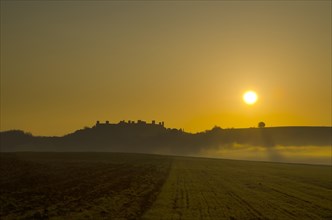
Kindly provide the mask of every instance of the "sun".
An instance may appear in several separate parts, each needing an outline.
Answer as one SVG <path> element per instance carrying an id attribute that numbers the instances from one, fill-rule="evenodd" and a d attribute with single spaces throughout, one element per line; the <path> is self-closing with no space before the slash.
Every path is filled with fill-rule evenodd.
<path id="1" fill-rule="evenodd" d="M 246 91 L 243 96 L 243 99 L 246 104 L 250 105 L 254 104 L 257 100 L 258 99 L 257 94 L 253 91 Z"/>

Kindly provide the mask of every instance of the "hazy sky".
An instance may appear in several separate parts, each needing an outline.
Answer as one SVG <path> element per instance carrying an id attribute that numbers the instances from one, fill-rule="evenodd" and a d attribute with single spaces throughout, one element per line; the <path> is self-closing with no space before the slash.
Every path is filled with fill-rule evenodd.
<path id="1" fill-rule="evenodd" d="M 1 1 L 1 130 L 22 129 L 37 135 L 61 135 L 86 126 L 92 126 L 96 120 L 116 122 L 120 120 L 149 120 L 165 121 L 165 126 L 180 128 L 193 132 L 209 129 L 215 125 L 223 127 L 252 127 L 262 120 L 269 126 L 310 125 L 331 127 L 331 1 L 213 1 L 209 2 L 187 1 L 127 1 Z M 255 90 L 260 98 L 255 105 L 249 106 L 242 101 L 242 93 L 248 89 Z"/>

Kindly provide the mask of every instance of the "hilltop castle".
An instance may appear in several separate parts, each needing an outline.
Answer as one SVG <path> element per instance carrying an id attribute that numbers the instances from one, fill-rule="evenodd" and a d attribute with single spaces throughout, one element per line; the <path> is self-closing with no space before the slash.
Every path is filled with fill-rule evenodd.
<path id="1" fill-rule="evenodd" d="M 129 120 L 130 121 L 127 121 L 123 120 L 116 124 L 112 124 L 108 122 L 110 121 L 105 121 L 105 123 L 101 123 L 100 121 L 96 121 L 96 123 L 95 127 L 101 127 L 118 125 L 122 125 L 145 126 L 159 126 L 164 127 L 164 123 L 163 121 L 158 123 L 154 120 L 150 123 L 141 120 L 137 120 L 137 122 Z"/>

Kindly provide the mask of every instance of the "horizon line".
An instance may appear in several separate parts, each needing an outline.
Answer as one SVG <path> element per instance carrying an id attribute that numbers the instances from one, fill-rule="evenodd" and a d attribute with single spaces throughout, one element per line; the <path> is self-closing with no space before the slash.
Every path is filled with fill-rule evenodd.
<path id="1" fill-rule="evenodd" d="M 260 129 L 281 128 L 331 128 L 332 130 L 332 125 L 290 125 L 270 126 L 266 126 L 262 128 L 261 128 L 257 126 L 247 127 L 224 127 L 224 128 L 218 125 L 213 126 L 212 128 L 196 132 L 185 131 L 183 128 L 168 128 L 164 126 L 164 121 L 159 122 L 154 124 L 155 120 L 151 120 L 151 124 L 146 121 L 141 120 L 133 121 L 129 120 L 126 122 L 125 120 L 121 120 L 117 123 L 110 123 L 106 119 L 105 123 L 101 123 L 97 120 L 95 125 L 94 125 L 90 127 L 89 126 L 85 126 L 82 128 L 77 129 L 71 132 L 63 134 L 64 135 L 36 135 L 31 132 L 21 129 L 16 128 L 5 130 L 0 129 L 0 133 L 15 131 L 21 131 L 27 134 L 30 134 L 35 137 L 62 137 L 76 132 L 77 131 L 87 129 L 92 129 L 97 127 L 97 125 L 112 125 L 114 126 L 133 125 L 161 126 L 167 130 L 173 130 L 173 129 L 184 132 L 184 133 L 193 134 L 197 134 L 212 130 L 215 128 L 219 128 L 222 130 L 233 130 L 254 129 Z"/>

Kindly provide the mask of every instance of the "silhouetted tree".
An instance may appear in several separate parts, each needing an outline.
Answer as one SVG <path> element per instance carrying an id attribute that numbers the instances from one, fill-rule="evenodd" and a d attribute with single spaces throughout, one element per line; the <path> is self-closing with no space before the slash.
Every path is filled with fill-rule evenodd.
<path id="1" fill-rule="evenodd" d="M 263 122 L 259 122 L 258 125 L 259 128 L 264 128 L 265 127 L 265 123 Z"/>
<path id="2" fill-rule="evenodd" d="M 214 132 L 218 132 L 222 131 L 222 128 L 218 126 L 214 126 L 211 131 Z"/>

